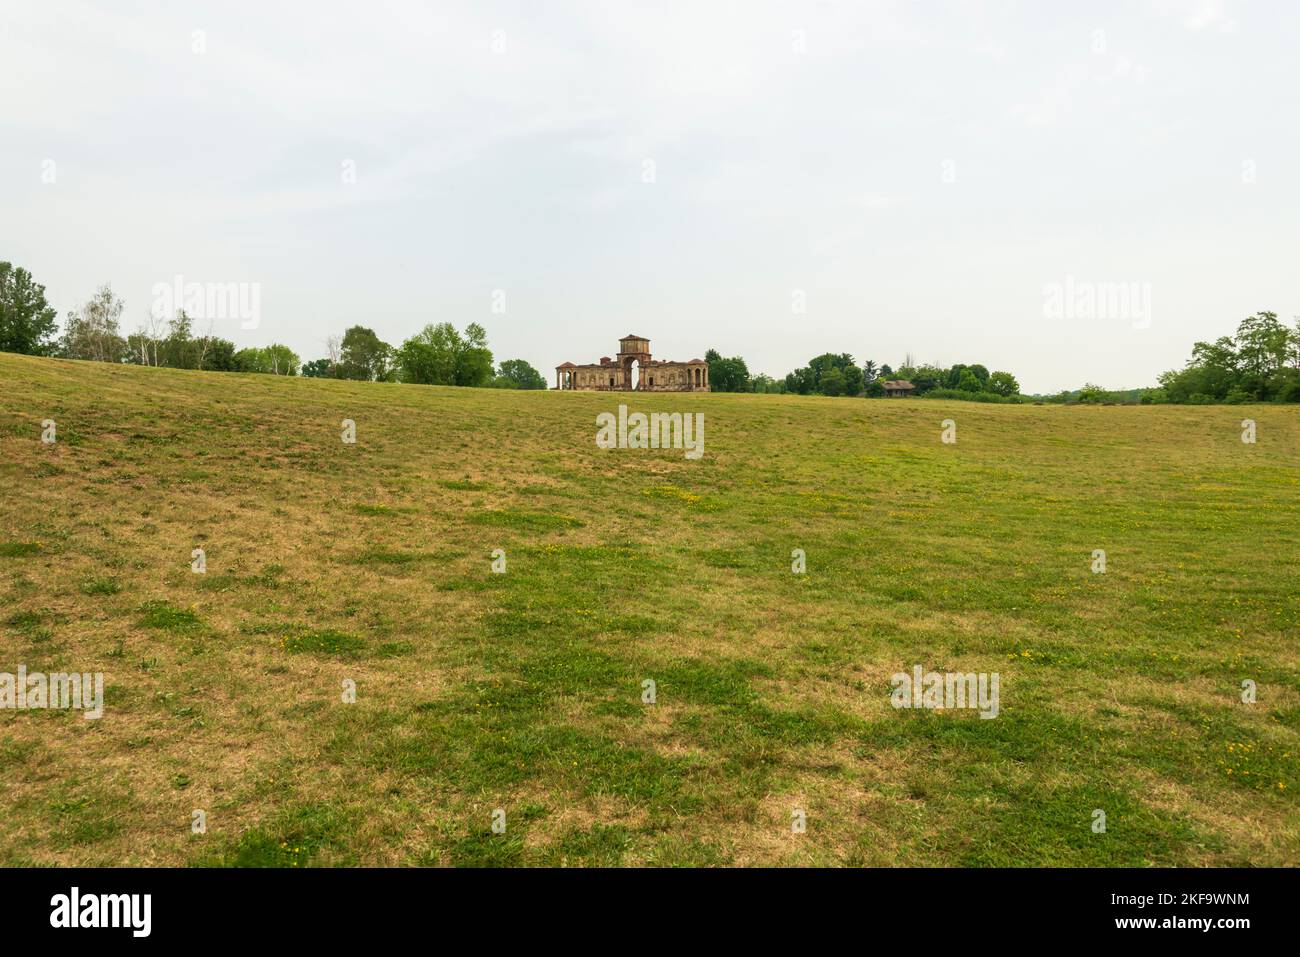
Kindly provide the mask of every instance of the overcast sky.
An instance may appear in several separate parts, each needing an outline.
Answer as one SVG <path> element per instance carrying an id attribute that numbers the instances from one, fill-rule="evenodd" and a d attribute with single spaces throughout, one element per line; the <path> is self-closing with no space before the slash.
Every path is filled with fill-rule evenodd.
<path id="1" fill-rule="evenodd" d="M 1092 381 L 1114 388 L 1152 384 L 1159 371 L 1182 365 L 1194 340 L 1229 334 L 1244 315 L 1267 308 L 1289 320 L 1300 312 L 1300 3 L 1220 0 L 1130 0 L 1122 3 L 996 2 L 372 3 L 0 2 L 0 257 L 29 269 L 62 315 L 108 281 L 126 301 L 125 332 L 149 313 L 156 283 L 260 283 L 261 319 L 255 330 L 221 318 L 214 330 L 242 346 L 284 341 L 307 359 L 323 355 L 325 338 L 359 322 L 395 345 L 428 322 L 482 323 L 498 359 L 525 357 L 554 384 L 554 365 L 611 355 L 626 332 L 648 336 L 656 358 L 689 360 L 713 347 L 777 377 L 826 350 L 898 365 L 906 354 L 938 363 L 975 362 L 1016 373 L 1025 391 L 1052 391 Z M 1052 317 L 1047 290 L 1073 284 L 1136 283 L 1151 294 L 1149 316 Z"/>

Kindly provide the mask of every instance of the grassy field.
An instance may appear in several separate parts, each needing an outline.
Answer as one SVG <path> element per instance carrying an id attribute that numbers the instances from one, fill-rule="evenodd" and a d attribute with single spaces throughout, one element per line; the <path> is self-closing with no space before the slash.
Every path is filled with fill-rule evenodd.
<path id="1" fill-rule="evenodd" d="M 1300 416 L 1285 407 L 1012 407 L 930 401 L 707 395 L 624 397 L 632 409 L 705 413 L 706 455 L 595 448 L 595 417 L 620 401 L 600 394 L 505 392 L 141 369 L 0 354 L 0 671 L 103 671 L 107 688 L 101 720 L 62 710 L 0 710 L 0 865 L 110 865 L 1279 865 L 1300 863 Z M 919 664 L 930 670 L 999 673 L 1000 714 L 890 707 L 891 675 Z M 1258 422 L 1258 443 L 1241 442 L 1241 419 Z M 958 443 L 940 443 L 943 418 L 956 420 Z M 193 548 L 206 550 L 207 574 L 190 571 Z M 356 444 L 340 441 L 343 418 L 356 420 Z M 40 442 L 45 418 L 57 421 L 57 443 Z M 1257 682 L 1258 703 L 1241 702 L 1243 680 Z M 507 572 L 492 574 L 492 550 L 505 549 Z M 806 551 L 807 573 L 791 573 L 794 548 Z M 207 833 L 191 833 L 193 810 L 206 811 Z M 1106 550 L 1106 573 L 1091 572 L 1093 549 Z M 496 808 L 506 811 L 506 833 L 491 831 Z M 356 682 L 355 704 L 341 701 L 344 681 Z M 655 681 L 656 702 L 642 703 L 644 680 Z"/>

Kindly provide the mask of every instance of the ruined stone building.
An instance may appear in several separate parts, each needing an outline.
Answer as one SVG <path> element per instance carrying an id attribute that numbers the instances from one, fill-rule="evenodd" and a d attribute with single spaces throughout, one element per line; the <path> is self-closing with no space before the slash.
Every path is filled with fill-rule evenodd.
<path id="1" fill-rule="evenodd" d="M 579 365 L 567 361 L 556 368 L 556 388 L 562 390 L 607 391 L 710 391 L 707 362 L 701 359 L 679 362 L 652 359 L 649 349 L 649 340 L 630 334 L 619 340 L 620 350 L 615 357 L 602 357 L 598 363 Z"/>

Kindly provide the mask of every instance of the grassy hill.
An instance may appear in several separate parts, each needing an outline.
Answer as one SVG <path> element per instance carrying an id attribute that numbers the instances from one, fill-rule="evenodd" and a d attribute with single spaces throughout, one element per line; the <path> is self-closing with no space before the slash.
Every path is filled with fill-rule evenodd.
<path id="1" fill-rule="evenodd" d="M 1063 407 L 737 395 L 623 396 L 633 410 L 704 412 L 706 453 L 597 449 L 595 417 L 620 399 L 596 394 L 508 392 L 182 372 L 0 355 L 0 671 L 103 671 L 108 692 L 100 721 L 65 711 L 0 711 L 0 864 L 837 864 L 912 865 L 1293 864 L 1300 860 L 1300 468 L 1300 416 L 1283 407 Z M 937 671 L 998 672 L 1001 713 L 893 709 L 890 676 L 918 665 Z M 1258 444 L 1241 443 L 1242 418 L 1257 420 Z M 939 442 L 943 418 L 957 421 L 957 445 Z M 207 834 L 191 834 L 192 810 L 207 812 Z M 207 574 L 190 571 L 193 548 L 206 550 Z M 57 421 L 57 444 L 40 443 L 45 418 Z M 1242 680 L 1257 681 L 1258 703 L 1241 702 Z M 356 421 L 356 444 L 340 441 L 342 419 Z M 492 550 L 505 549 L 507 572 L 491 573 Z M 1091 572 L 1093 549 L 1106 550 L 1107 573 Z M 794 548 L 806 551 L 807 573 L 791 573 Z M 806 813 L 807 833 L 791 833 L 794 811 Z M 506 811 L 505 834 L 490 830 L 496 808 Z M 341 702 L 343 682 L 355 681 L 356 703 Z M 656 703 L 642 703 L 644 680 L 655 681 Z"/>

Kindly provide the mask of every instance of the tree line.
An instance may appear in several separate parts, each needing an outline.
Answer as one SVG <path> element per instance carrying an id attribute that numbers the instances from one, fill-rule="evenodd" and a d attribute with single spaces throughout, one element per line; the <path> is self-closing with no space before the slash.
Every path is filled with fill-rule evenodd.
<path id="1" fill-rule="evenodd" d="M 1212 342 L 1196 341 L 1190 358 L 1182 369 L 1167 371 L 1158 377 L 1159 388 L 1144 390 L 1143 401 L 1195 404 L 1263 402 L 1300 402 L 1300 317 L 1293 328 L 1286 327 L 1273 312 L 1261 311 L 1240 321 L 1235 336 L 1223 336 Z"/>
<path id="2" fill-rule="evenodd" d="M 911 395 L 990 402 L 1032 402 L 1099 404 L 1193 404 L 1283 402 L 1300 402 L 1300 317 L 1290 329 L 1271 311 L 1261 311 L 1240 321 L 1235 336 L 1223 336 L 1212 342 L 1196 341 L 1185 367 L 1160 374 L 1157 387 L 1110 390 L 1094 383 L 1046 396 L 1022 396 L 1016 377 L 1005 371 L 990 371 L 982 364 L 942 366 L 916 363 L 910 356 L 896 369 L 867 360 L 859 367 L 850 353 L 823 353 L 778 381 L 767 375 L 751 376 L 742 357 L 723 358 L 716 350 L 709 350 L 710 380 L 713 391 L 736 392 L 763 392 L 876 397 L 884 394 L 884 382 L 893 379 L 909 380 L 916 388 Z"/>
<path id="3" fill-rule="evenodd" d="M 484 327 L 471 322 L 461 334 L 451 323 L 430 324 L 397 347 L 382 341 L 372 329 L 357 325 L 326 341 L 326 356 L 305 362 L 289 347 L 281 343 L 238 349 L 232 341 L 212 334 L 211 326 L 200 332 L 183 309 L 169 319 L 150 314 L 137 331 L 123 335 L 120 324 L 125 302 L 106 283 L 81 307 L 68 312 L 59 336 L 56 312 L 46 301 L 44 290 L 25 269 L 0 261 L 0 351 L 96 361 L 222 372 L 241 372 L 372 381 L 545 390 L 547 381 L 524 359 L 505 360 L 495 367 Z"/>
<path id="4" fill-rule="evenodd" d="M 1166 371 L 1158 377 L 1158 387 L 1110 390 L 1092 383 L 1044 399 L 1048 402 L 1094 404 L 1229 404 L 1275 402 L 1300 402 L 1300 317 L 1292 328 L 1286 327 L 1273 312 L 1261 311 L 1240 321 L 1235 336 L 1223 336 L 1212 342 L 1197 341 L 1184 368 Z"/>
<path id="5" fill-rule="evenodd" d="M 530 389 L 547 389 L 544 377 L 524 359 L 505 360 L 496 365 L 483 327 L 472 322 L 461 332 L 448 322 L 428 325 L 396 347 L 381 340 L 373 330 L 356 324 L 326 342 L 327 355 L 304 362 L 290 347 L 279 343 L 240 349 L 231 341 L 197 329 L 183 309 L 167 320 L 151 313 L 137 331 L 123 335 L 119 327 L 125 304 L 106 283 L 82 306 L 67 313 L 60 336 L 56 311 L 46 302 L 45 291 L 25 269 L 0 260 L 0 351 L 174 368 L 445 385 Z M 1109 391 L 1092 383 L 1051 396 L 1024 397 L 1014 375 L 978 364 L 917 364 L 909 355 L 897 369 L 868 360 L 859 365 L 850 353 L 818 355 L 780 379 L 750 372 L 743 357 L 724 357 L 714 348 L 705 353 L 713 391 L 864 397 L 884 396 L 884 382 L 898 378 L 914 384 L 912 395 L 991 402 L 1184 403 L 1300 402 L 1300 320 L 1290 329 L 1273 312 L 1263 311 L 1243 319 L 1234 335 L 1195 344 L 1185 367 L 1161 374 L 1155 388 Z"/>
<path id="6" fill-rule="evenodd" d="M 725 358 L 712 348 L 706 353 L 712 391 L 782 393 L 873 398 L 885 395 L 885 381 L 906 380 L 916 387 L 911 395 L 998 402 L 1023 401 L 1018 382 L 1012 374 L 1002 371 L 991 372 L 982 364 L 958 364 L 948 367 L 931 364 L 918 364 L 909 355 L 897 369 L 867 360 L 860 366 L 850 353 L 825 353 L 810 359 L 807 365 L 794 370 L 780 380 L 762 374 L 751 376 L 742 356 Z"/>

